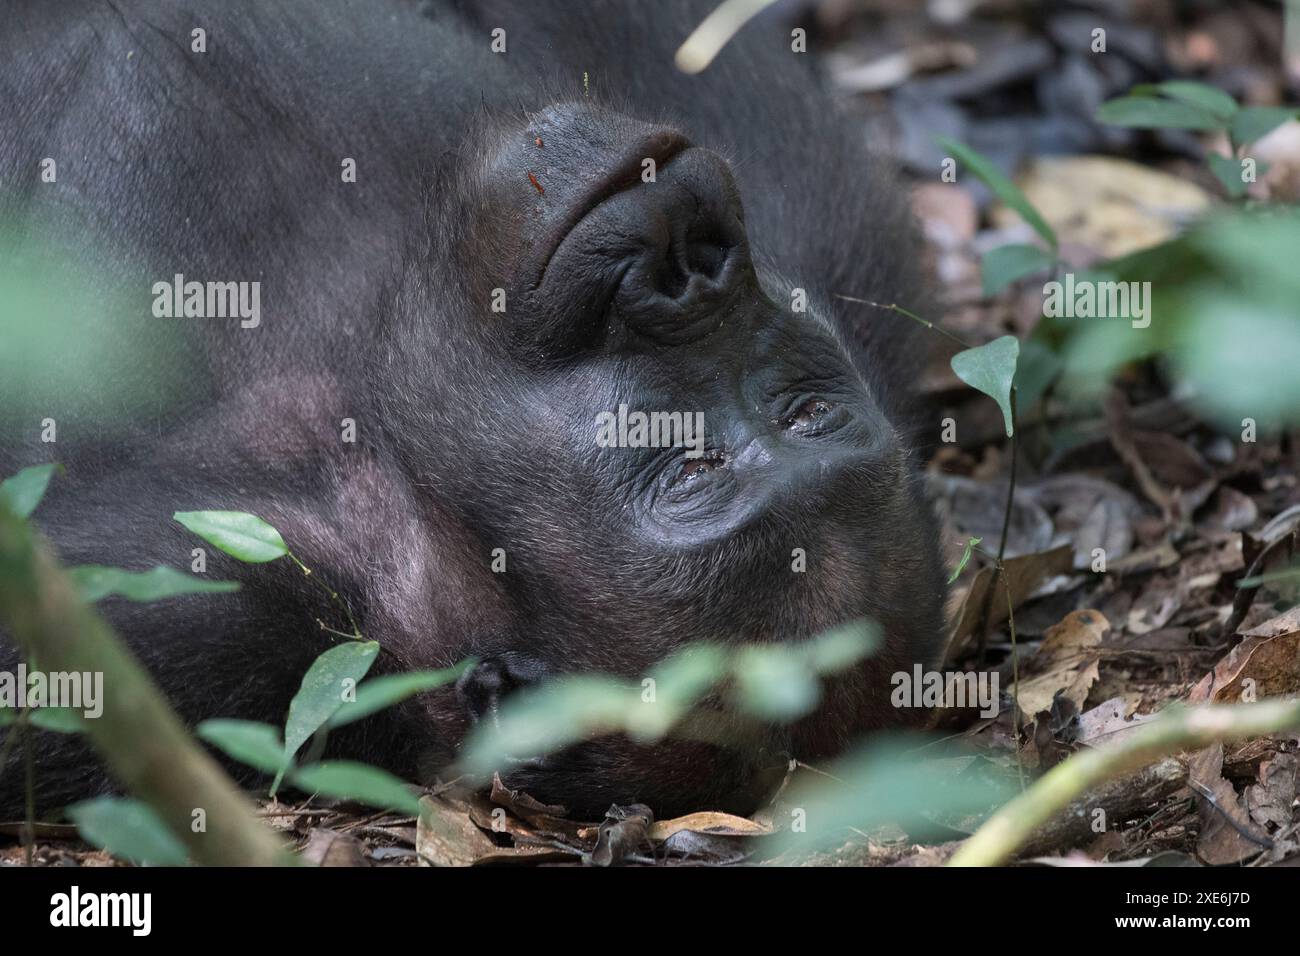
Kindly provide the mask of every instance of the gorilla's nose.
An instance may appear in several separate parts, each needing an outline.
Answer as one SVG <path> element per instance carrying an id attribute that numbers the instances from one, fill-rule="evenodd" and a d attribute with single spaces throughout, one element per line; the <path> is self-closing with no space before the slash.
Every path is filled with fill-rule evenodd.
<path id="1" fill-rule="evenodd" d="M 719 309 L 752 270 L 740 202 L 730 170 L 724 160 L 706 149 L 692 148 L 679 154 L 650 180 L 613 197 L 589 217 L 591 227 L 611 238 L 610 253 L 620 259 L 621 277 L 612 305 L 614 316 L 636 330 L 669 340 L 691 339 L 723 319 Z"/>
<path id="2" fill-rule="evenodd" d="M 492 227 L 492 240 L 478 247 L 505 254 L 493 257 L 513 273 L 512 318 L 512 335 L 522 349 L 548 356 L 568 354 L 617 329 L 650 335 L 666 343 L 694 340 L 725 321 L 728 303 L 738 290 L 756 290 L 738 191 L 727 162 L 715 153 L 695 146 L 675 129 L 649 124 L 587 103 L 564 103 L 530 115 L 524 128 L 509 130 L 501 148 L 490 155 L 486 169 L 487 202 L 478 220 Z"/>

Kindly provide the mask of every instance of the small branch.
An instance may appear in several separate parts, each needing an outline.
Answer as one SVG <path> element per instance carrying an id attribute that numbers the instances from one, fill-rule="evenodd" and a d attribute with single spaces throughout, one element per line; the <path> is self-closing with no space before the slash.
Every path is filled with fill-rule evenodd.
<path id="1" fill-rule="evenodd" d="M 675 62 L 679 70 L 689 74 L 696 74 L 704 70 L 743 26 L 775 0 L 723 0 L 699 25 L 682 44 L 675 56 Z"/>
<path id="2" fill-rule="evenodd" d="M 1008 608 L 1008 624 L 1012 648 L 1013 684 L 1016 690 L 1012 699 L 1014 711 L 1019 712 L 1019 680 L 1017 639 L 1014 618 L 1014 604 L 1010 587 L 1009 577 L 1003 573 L 1002 578 L 1006 595 Z M 1021 790 L 1025 790 L 1025 780 L 1020 739 L 1020 723 L 1013 712 L 1013 727 L 1015 731 L 1016 754 L 1017 766 Z M 998 569 L 1003 570 L 1002 562 L 999 557 Z"/>
<path id="3" fill-rule="evenodd" d="M 363 636 L 347 604 L 340 595 L 322 580 L 314 576 L 314 572 L 291 552 L 286 555 L 300 568 L 308 579 L 322 588 L 328 595 L 334 604 L 341 609 L 353 630 L 352 634 L 343 634 L 327 627 L 318 619 L 317 623 L 326 631 L 359 640 L 364 640 Z"/>
<path id="4" fill-rule="evenodd" d="M 1265 583 L 1262 573 L 1270 561 L 1277 557 L 1277 550 L 1293 547 L 1300 530 L 1294 528 L 1270 542 L 1255 558 L 1238 585 L 1230 615 L 1219 630 L 1218 635 L 1221 640 L 1232 638 L 1250 610 L 1260 587 Z"/>
<path id="5" fill-rule="evenodd" d="M 85 721 L 86 733 L 120 784 L 152 807 L 198 863 L 227 866 L 293 863 L 277 836 L 254 819 L 252 807 L 216 763 L 191 737 L 150 678 L 102 618 L 79 598 L 68 575 L 59 567 L 46 544 L 25 522 L 0 505 L 0 618 L 19 647 L 51 672 L 102 673 L 104 698 L 101 716 Z M 192 826 L 194 810 L 205 810 L 206 832 L 196 832 Z"/>
<path id="6" fill-rule="evenodd" d="M 883 304 L 860 298 L 835 293 L 835 298 L 850 302 L 867 305 L 884 310 L 895 312 L 921 324 L 928 329 L 942 335 L 965 350 L 974 348 L 958 336 L 946 329 L 896 304 Z"/>
<path id="7" fill-rule="evenodd" d="M 30 868 L 34 863 L 35 827 L 35 770 L 32 743 L 33 732 L 29 722 L 22 730 L 24 755 L 25 817 L 23 840 L 25 851 L 25 865 Z"/>
<path id="8" fill-rule="evenodd" d="M 28 721 L 28 709 L 24 708 L 10 726 L 5 738 L 3 745 L 0 745 L 0 776 L 3 776 L 4 770 L 7 766 L 10 755 L 16 743 L 22 735 L 22 731 Z"/>
<path id="9" fill-rule="evenodd" d="M 1012 434 L 1009 440 L 1009 452 L 1011 457 L 1009 482 L 1004 512 L 1004 519 L 993 573 L 983 609 L 979 626 L 978 656 L 983 661 L 986 647 L 988 626 L 993 597 L 998 582 L 1005 574 L 1004 559 L 1014 501 L 1017 477 L 1019 423 L 1017 409 L 1017 393 L 1014 385 L 1010 389 L 1009 398 L 1012 420 Z M 1008 599 L 1010 602 L 1010 593 L 1008 589 Z"/>
<path id="10" fill-rule="evenodd" d="M 1266 735 L 1300 725 L 1300 700 L 1276 700 L 1255 703 L 1168 710 L 1157 718 L 1124 734 L 1113 744 L 1082 751 L 1053 768 L 1024 793 L 1004 805 L 967 840 L 949 862 L 950 866 L 994 866 L 1010 858 L 1040 827 L 1081 794 L 1105 780 L 1141 767 L 1173 753 L 1203 748 L 1217 742 Z"/>
<path id="11" fill-rule="evenodd" d="M 1074 799 L 1062 813 L 1057 814 L 1038 828 L 1022 849 L 1020 855 L 1026 857 L 1055 853 L 1089 842 L 1099 835 L 1092 828 L 1094 810 L 1104 809 L 1108 826 L 1146 814 L 1188 783 L 1188 769 L 1183 762 L 1172 756 L 1142 769 L 1105 782 Z"/>
<path id="12" fill-rule="evenodd" d="M 1127 400 L 1119 389 L 1111 389 L 1106 399 L 1104 409 L 1110 442 L 1117 454 L 1130 470 L 1138 487 L 1151 502 L 1161 509 L 1164 519 L 1170 523 L 1190 518 L 1179 513 L 1179 504 L 1176 494 L 1172 494 L 1161 486 L 1142 457 L 1134 441 Z"/>

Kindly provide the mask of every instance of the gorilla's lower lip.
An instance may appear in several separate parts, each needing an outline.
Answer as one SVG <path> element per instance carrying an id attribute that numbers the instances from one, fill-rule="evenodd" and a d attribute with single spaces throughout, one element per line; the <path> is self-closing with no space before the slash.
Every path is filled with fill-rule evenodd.
<path id="1" fill-rule="evenodd" d="M 658 130 L 637 142 L 614 167 L 596 181 L 574 201 L 561 222 L 548 236 L 542 247 L 540 264 L 533 272 L 531 288 L 536 289 L 542 284 L 551 261 L 560 246 L 577 225 L 609 198 L 640 183 L 644 160 L 654 159 L 656 171 L 660 173 L 676 156 L 693 147 L 690 141 L 675 130 Z"/>

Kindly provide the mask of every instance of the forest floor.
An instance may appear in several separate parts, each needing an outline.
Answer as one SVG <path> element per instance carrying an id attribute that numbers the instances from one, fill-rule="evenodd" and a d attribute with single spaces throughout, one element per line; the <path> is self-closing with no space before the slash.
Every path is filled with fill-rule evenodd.
<path id="1" fill-rule="evenodd" d="M 1129 365 L 1100 405 L 1081 411 L 1048 395 L 1022 411 L 1015 494 L 1005 551 L 1014 604 L 1014 636 L 997 601 L 986 629 L 978 626 L 994 569 L 978 554 L 953 587 L 946 669 L 993 669 L 1018 703 L 989 719 L 968 710 L 939 713 L 934 726 L 963 759 L 1037 775 L 1079 749 L 1123 737 L 1171 702 L 1227 702 L 1300 693 L 1300 577 L 1240 588 L 1239 580 L 1294 561 L 1300 540 L 1300 433 L 1244 440 L 1200 421 L 1158 362 Z M 818 28 L 836 41 L 831 70 L 873 148 L 888 143 L 908 171 L 940 301 L 937 320 L 972 344 L 1011 334 L 1027 340 L 1042 313 L 1042 287 L 1027 282 L 988 298 L 981 288 L 980 256 L 994 247 L 1031 238 L 1031 229 L 976 184 L 939 182 L 938 133 L 969 144 L 1007 168 L 1060 237 L 1062 256 L 1080 268 L 1162 242 L 1225 200 L 1200 158 L 1206 140 L 1181 131 L 1142 132 L 1103 126 L 1090 119 L 1099 104 L 1138 83 L 1194 76 L 1251 105 L 1294 101 L 1299 71 L 1285 74 L 1281 13 L 1261 3 L 1176 4 L 1170 0 L 1110 4 L 1128 15 L 1098 15 L 1067 4 L 1026 23 L 1019 3 L 941 3 L 954 19 L 940 25 L 911 3 L 840 0 L 819 5 Z M 488 795 L 449 789 L 427 796 L 422 820 L 346 807 L 262 802 L 262 814 L 317 864 L 336 865 L 627 862 L 689 865 L 773 862 L 884 866 L 942 864 L 960 844 L 963 832 L 925 841 L 895 829 L 852 835 L 836 850 L 814 855 L 775 855 L 764 848 L 774 811 L 743 819 L 715 813 L 655 822 L 629 809 L 618 818 L 582 823 L 499 785 Z M 1120 779 L 1096 799 L 1109 822 L 1075 814 L 1040 831 L 1019 858 L 1055 864 L 1300 865 L 1300 731 L 1183 755 Z M 927 466 L 952 567 L 972 536 L 991 551 L 1003 531 L 1011 453 L 997 405 L 958 382 L 947 363 L 952 352 L 937 355 L 923 388 L 959 427 Z M 1292 121 L 1261 141 L 1256 151 L 1270 166 L 1250 195 L 1275 202 L 1300 200 L 1300 123 Z M 72 826 L 42 826 L 34 852 L 38 864 L 114 865 L 115 860 L 78 842 Z M 1115 55 L 1089 58 L 1079 40 L 1103 20 Z M 16 824 L 2 824 L 0 864 L 22 862 Z M 819 771 L 794 765 L 791 776 Z"/>

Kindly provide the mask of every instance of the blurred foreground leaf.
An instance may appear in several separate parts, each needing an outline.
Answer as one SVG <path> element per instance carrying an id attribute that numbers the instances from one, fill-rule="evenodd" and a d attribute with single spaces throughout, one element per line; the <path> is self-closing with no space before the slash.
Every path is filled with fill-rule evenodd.
<path id="1" fill-rule="evenodd" d="M 1015 792 L 1014 775 L 980 758 L 925 759 L 921 739 L 905 736 L 869 746 L 827 767 L 818 767 L 830 776 L 810 775 L 795 783 L 780 802 L 790 810 L 792 826 L 785 826 L 772 838 L 780 850 L 808 851 L 836 846 L 853 836 L 853 830 L 866 831 L 892 823 L 912 832 L 922 832 L 936 824 L 959 823 L 968 817 L 982 818 Z"/>
<path id="2" fill-rule="evenodd" d="M 183 595 L 213 593 L 229 593 L 239 590 L 238 581 L 206 580 L 166 566 L 158 566 L 148 571 L 134 572 L 118 568 L 95 565 L 72 567 L 69 572 L 83 600 L 92 603 L 114 594 L 134 602 L 150 602 Z"/>
<path id="3" fill-rule="evenodd" d="M 140 865 L 181 866 L 187 862 L 187 855 L 184 847 L 170 832 L 162 821 L 146 803 L 130 798 L 101 797 L 67 807 L 67 814 L 77 826 L 79 834 L 85 841 L 118 857 Z"/>
<path id="4" fill-rule="evenodd" d="M 5 505 L 20 518 L 29 518 L 39 504 L 55 471 L 62 466 L 55 463 L 27 467 L 0 482 L 0 504 Z"/>

